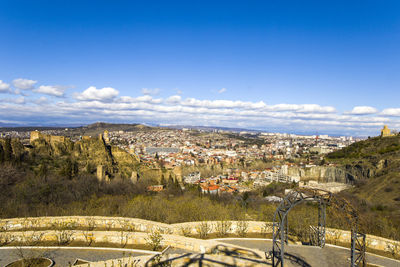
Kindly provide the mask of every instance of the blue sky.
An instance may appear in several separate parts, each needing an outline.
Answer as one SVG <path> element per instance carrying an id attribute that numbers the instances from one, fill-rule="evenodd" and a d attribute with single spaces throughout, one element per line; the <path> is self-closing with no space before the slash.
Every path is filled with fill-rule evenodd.
<path id="1" fill-rule="evenodd" d="M 88 123 L 92 121 L 166 123 L 225 126 L 296 132 L 312 132 L 363 135 L 374 134 L 384 124 L 400 129 L 400 1 L 163 1 L 33 1 L 1 0 L 0 8 L 0 122 L 23 124 Z"/>

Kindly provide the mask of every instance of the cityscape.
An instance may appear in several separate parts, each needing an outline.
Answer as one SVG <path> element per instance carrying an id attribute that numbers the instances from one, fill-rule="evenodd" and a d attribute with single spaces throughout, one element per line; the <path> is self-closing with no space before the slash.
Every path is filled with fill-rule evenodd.
<path id="1" fill-rule="evenodd" d="M 95 267 L 206 266 L 263 266 L 282 267 L 341 266 L 360 267 L 377 266 L 400 267 L 400 75 L 400 1 L 242 1 L 210 0 L 94 1 L 0 0 L 0 217 L 0 266 L 11 267 L 89 266 Z"/>

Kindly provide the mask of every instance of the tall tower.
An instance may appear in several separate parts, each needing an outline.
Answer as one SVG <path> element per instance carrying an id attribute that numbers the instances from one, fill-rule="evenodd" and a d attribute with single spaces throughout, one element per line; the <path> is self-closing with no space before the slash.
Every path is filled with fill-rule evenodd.
<path id="1" fill-rule="evenodd" d="M 109 132 L 108 130 L 105 130 L 103 134 L 103 136 L 105 143 L 109 144 L 110 143 Z"/>
<path id="2" fill-rule="evenodd" d="M 391 131 L 388 127 L 387 125 L 384 125 L 383 129 L 381 131 L 381 137 L 384 137 L 391 136 Z"/>

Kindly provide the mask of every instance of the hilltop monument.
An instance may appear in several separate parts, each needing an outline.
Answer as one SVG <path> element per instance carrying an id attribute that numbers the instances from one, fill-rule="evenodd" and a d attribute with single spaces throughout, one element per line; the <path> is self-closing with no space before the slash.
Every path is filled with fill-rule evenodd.
<path id="1" fill-rule="evenodd" d="M 392 136 L 394 135 L 392 134 L 390 129 L 389 129 L 387 125 L 384 125 L 383 129 L 381 131 L 381 137 L 385 137 Z"/>

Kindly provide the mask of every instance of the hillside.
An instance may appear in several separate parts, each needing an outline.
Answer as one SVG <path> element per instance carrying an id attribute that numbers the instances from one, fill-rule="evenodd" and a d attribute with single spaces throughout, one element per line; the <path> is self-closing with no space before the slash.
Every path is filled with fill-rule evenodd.
<path id="1" fill-rule="evenodd" d="M 83 173 L 96 175 L 100 165 L 104 171 L 104 175 L 111 179 L 116 177 L 125 178 L 131 178 L 132 172 L 136 172 L 139 166 L 139 162 L 136 157 L 117 147 L 107 145 L 102 138 L 98 137 L 88 138 L 75 142 L 61 136 L 55 136 L 43 135 L 38 132 L 38 138 L 32 141 L 29 146 L 25 146 L 17 139 L 0 139 L 0 162 L 13 162 L 19 164 L 22 168 L 32 170 L 37 173 L 46 174 L 54 173 L 72 178 L 73 177 Z"/>
<path id="2" fill-rule="evenodd" d="M 335 163 L 344 168 L 354 176 L 356 187 L 349 192 L 359 198 L 364 204 L 369 205 L 371 209 L 376 209 L 399 219 L 400 217 L 400 136 L 395 136 L 391 137 L 376 137 L 355 143 L 341 150 L 329 154 L 325 157 L 326 163 Z"/>

